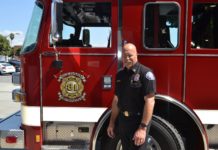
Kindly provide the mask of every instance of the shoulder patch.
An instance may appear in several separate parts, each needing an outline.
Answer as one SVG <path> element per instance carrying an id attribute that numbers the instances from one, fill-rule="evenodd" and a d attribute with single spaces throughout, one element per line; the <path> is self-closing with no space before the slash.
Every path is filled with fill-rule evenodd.
<path id="1" fill-rule="evenodd" d="M 149 80 L 155 80 L 155 77 L 153 73 L 149 71 L 149 72 L 146 73 L 145 77 Z"/>

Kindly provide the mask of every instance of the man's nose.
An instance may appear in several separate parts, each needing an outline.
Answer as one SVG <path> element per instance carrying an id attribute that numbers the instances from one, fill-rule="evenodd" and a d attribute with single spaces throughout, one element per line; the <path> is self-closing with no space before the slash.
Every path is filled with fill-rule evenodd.
<path id="1" fill-rule="evenodd" d="M 128 56 L 126 56 L 125 59 L 128 60 L 131 58 Z"/>

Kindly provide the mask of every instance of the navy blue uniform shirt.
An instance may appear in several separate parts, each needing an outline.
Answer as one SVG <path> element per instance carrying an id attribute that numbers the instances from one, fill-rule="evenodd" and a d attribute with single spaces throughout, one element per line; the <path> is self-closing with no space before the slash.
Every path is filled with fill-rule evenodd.
<path id="1" fill-rule="evenodd" d="M 136 64 L 129 69 L 125 68 L 124 68 L 118 72 L 116 76 L 115 93 L 118 97 L 118 106 L 121 111 L 127 111 L 135 113 L 143 113 L 144 103 L 144 96 L 145 96 L 149 94 L 155 94 L 156 92 L 156 82 L 155 77 L 153 73 L 150 68 L 146 67 L 138 62 Z"/>

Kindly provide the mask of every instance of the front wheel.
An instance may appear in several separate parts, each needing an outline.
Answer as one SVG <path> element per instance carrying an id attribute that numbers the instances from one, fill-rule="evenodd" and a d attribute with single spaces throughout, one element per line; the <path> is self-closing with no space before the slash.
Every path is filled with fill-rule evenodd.
<path id="1" fill-rule="evenodd" d="M 184 144 L 180 135 L 176 129 L 175 130 L 174 126 L 162 118 L 157 116 L 153 116 L 152 120 L 151 125 L 150 131 L 148 136 L 147 141 L 148 142 L 146 150 L 185 150 L 184 145 Z M 101 149 L 102 150 L 123 150 L 122 147 L 120 139 L 118 138 L 113 139 L 107 138 L 103 141 L 102 140 Z"/>
<path id="2" fill-rule="evenodd" d="M 185 150 L 184 145 L 184 144 L 180 135 L 176 129 L 175 130 L 174 126 L 162 118 L 157 116 L 153 116 L 152 121 L 151 128 L 149 133 L 148 142 L 148 146 L 147 150 Z"/>

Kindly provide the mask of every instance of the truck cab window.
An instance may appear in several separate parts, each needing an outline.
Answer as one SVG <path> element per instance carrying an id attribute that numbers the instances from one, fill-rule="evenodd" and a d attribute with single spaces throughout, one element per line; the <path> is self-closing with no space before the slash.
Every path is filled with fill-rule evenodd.
<path id="1" fill-rule="evenodd" d="M 166 49 L 174 49 L 178 47 L 179 27 L 179 8 L 177 4 L 175 3 L 146 3 L 144 9 L 144 37 L 143 35 L 144 47 L 147 49 L 155 50 Z"/>
<path id="2" fill-rule="evenodd" d="M 57 41 L 57 46 L 60 47 L 99 47 L 107 48 L 111 47 L 111 3 L 107 2 L 64 2 L 63 5 L 63 12 L 62 10 L 63 15 L 62 16 L 63 23 L 62 40 L 58 42 Z M 51 37 L 50 39 L 50 46 L 52 46 Z"/>
<path id="3" fill-rule="evenodd" d="M 35 45 L 36 47 L 37 39 L 38 35 L 41 22 L 42 17 L 43 9 L 42 5 L 38 2 L 36 2 L 36 5 L 34 7 L 31 19 L 26 35 L 22 49 L 21 48 L 21 53 L 29 52 L 33 50 L 34 50 Z"/>
<path id="4" fill-rule="evenodd" d="M 191 47 L 194 48 L 198 49 L 205 48 L 218 48 L 218 37 L 217 39 L 218 31 L 218 3 L 196 3 L 193 5 L 192 18 L 192 38 Z"/>

